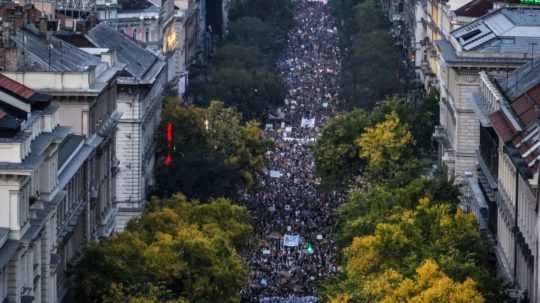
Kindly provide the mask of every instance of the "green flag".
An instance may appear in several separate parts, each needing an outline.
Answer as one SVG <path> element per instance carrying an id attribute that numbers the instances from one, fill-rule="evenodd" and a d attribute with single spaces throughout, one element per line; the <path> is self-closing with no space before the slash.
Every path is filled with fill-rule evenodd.
<path id="1" fill-rule="evenodd" d="M 307 254 L 312 254 L 314 253 L 314 249 L 311 243 L 307 243 L 306 247 L 305 249 Z"/>

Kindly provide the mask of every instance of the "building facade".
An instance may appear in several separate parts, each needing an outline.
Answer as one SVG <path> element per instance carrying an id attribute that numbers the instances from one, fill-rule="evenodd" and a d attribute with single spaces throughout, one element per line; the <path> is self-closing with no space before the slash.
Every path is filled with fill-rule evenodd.
<path id="1" fill-rule="evenodd" d="M 540 54 L 540 49 L 531 48 L 531 44 L 540 42 L 540 32 L 529 28 L 540 28 L 540 10 L 533 8 L 526 10 L 518 8 L 503 8 L 487 15 L 469 24 L 451 32 L 449 40 L 437 40 L 437 47 L 439 58 L 437 65 L 437 77 L 441 99 L 440 112 L 440 125 L 437 129 L 436 136 L 439 142 L 441 163 L 448 169 L 449 177 L 455 178 L 458 183 L 463 179 L 464 173 L 476 164 L 476 152 L 479 142 L 479 122 L 474 110 L 473 96 L 479 89 L 479 72 L 483 70 L 503 73 L 507 73 L 531 60 L 533 56 Z"/>
<path id="2" fill-rule="evenodd" d="M 47 41 L 40 35 L 27 31 L 20 31 L 13 37 L 17 51 L 16 59 L 18 68 L 13 71 L 4 71 L 3 74 L 20 83 L 40 92 L 50 95 L 53 103 L 59 106 L 59 123 L 72 128 L 75 135 L 79 135 L 91 140 L 90 144 L 95 145 L 95 150 L 90 157 L 89 177 L 91 198 L 94 202 L 91 211 L 92 238 L 96 239 L 110 235 L 114 229 L 117 210 L 114 204 L 115 182 L 114 173 L 118 165 L 115 153 L 115 126 L 122 114 L 116 110 L 117 91 L 116 76 L 124 67 L 115 61 L 113 53 L 105 52 L 98 57 L 89 54 L 53 36 Z"/>
<path id="3" fill-rule="evenodd" d="M 500 272 L 512 282 L 515 297 L 526 299 L 530 302 L 540 302 L 538 275 L 539 271 L 538 258 L 538 230 L 540 217 L 538 213 L 538 198 L 540 146 L 540 112 L 536 109 L 540 102 L 540 62 L 530 62 L 508 75 L 481 72 L 480 89 L 475 97 L 478 117 L 480 121 L 480 143 L 478 155 L 478 177 L 472 185 L 482 190 L 471 199 L 472 206 L 480 200 L 488 201 L 485 217 L 494 230 L 497 256 Z"/>
<path id="4" fill-rule="evenodd" d="M 59 106 L 54 104 L 50 96 L 39 93 L 0 74 L 0 191 L 2 212 L 0 212 L 0 301 L 5 302 L 60 302 L 64 298 L 69 282 L 65 277 L 68 264 L 76 261 L 91 237 L 90 221 L 92 204 L 90 174 L 93 154 L 97 148 L 93 141 L 72 133 L 71 128 L 60 125 Z"/>
<path id="5" fill-rule="evenodd" d="M 118 110 L 123 113 L 122 117 L 119 122 L 116 138 L 116 156 L 120 164 L 119 171 L 116 177 L 116 188 L 115 201 L 118 211 L 116 222 L 116 230 L 121 231 L 130 219 L 139 215 L 143 212 L 149 189 L 154 185 L 154 176 L 157 130 L 161 121 L 161 111 L 164 91 L 167 84 L 167 68 L 165 60 L 156 56 L 106 24 L 100 24 L 87 33 L 84 37 L 94 46 L 95 50 L 104 49 L 110 50 L 115 52 L 120 63 L 125 65 L 124 71 L 118 78 L 117 83 L 118 91 L 117 102 Z"/>

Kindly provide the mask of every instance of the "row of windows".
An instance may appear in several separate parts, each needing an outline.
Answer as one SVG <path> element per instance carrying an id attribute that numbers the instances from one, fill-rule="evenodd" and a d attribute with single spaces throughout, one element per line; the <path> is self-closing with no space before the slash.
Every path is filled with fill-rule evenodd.
<path id="1" fill-rule="evenodd" d="M 149 28 L 144 28 L 144 36 L 141 37 L 141 33 L 140 28 L 135 27 L 131 31 L 128 29 L 122 28 L 121 27 L 120 32 L 126 35 L 131 37 L 134 40 L 144 42 L 152 42 L 150 30 Z"/>

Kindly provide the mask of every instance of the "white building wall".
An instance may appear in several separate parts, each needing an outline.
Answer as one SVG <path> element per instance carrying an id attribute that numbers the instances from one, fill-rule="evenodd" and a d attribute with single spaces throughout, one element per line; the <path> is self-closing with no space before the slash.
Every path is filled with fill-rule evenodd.
<path id="1" fill-rule="evenodd" d="M 139 202 L 142 198 L 140 174 L 141 174 L 141 124 L 137 122 L 125 122 L 123 121 L 118 124 L 116 143 L 117 157 L 120 163 L 120 170 L 117 175 L 117 179 L 116 200 L 120 207 L 131 207 L 127 202 Z"/>
<path id="2" fill-rule="evenodd" d="M 162 94 L 167 82 L 168 72 L 165 67 L 156 79 L 150 91 L 143 91 L 134 89 L 130 91 L 126 90 L 119 93 L 118 108 L 123 114 L 119 124 L 116 136 L 116 156 L 120 163 L 120 170 L 116 176 L 116 198 L 115 202 L 118 209 L 116 217 L 116 231 L 122 231 L 129 220 L 140 215 L 144 209 L 148 187 L 153 185 L 156 143 L 156 135 L 161 119 L 161 109 L 163 98 Z"/>

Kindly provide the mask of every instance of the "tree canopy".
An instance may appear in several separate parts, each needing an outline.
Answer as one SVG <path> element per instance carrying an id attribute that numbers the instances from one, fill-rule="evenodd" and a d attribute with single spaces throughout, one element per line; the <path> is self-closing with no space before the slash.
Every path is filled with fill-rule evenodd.
<path id="1" fill-rule="evenodd" d="M 400 170 L 395 168 L 404 166 L 406 162 L 412 158 L 412 146 L 414 142 L 412 135 L 408 129 L 407 125 L 401 124 L 399 118 L 394 111 L 385 117 L 385 120 L 372 127 L 365 129 L 363 133 L 356 139 L 356 143 L 359 147 L 359 156 L 367 161 L 366 168 L 363 176 L 366 177 L 379 179 L 387 179 L 393 176 L 393 175 Z"/>
<path id="2" fill-rule="evenodd" d="M 246 240 L 251 232 L 247 209 L 232 204 L 229 200 L 223 199 L 212 200 L 207 204 L 200 204 L 196 201 L 188 201 L 183 195 L 179 194 L 167 199 L 153 199 L 147 211 L 141 218 L 130 222 L 126 231 L 91 246 L 72 273 L 75 284 L 75 294 L 77 302 L 168 302 L 172 303 L 203 302 L 238 302 L 240 290 L 246 281 L 247 267 L 236 252 L 246 246 Z"/>
<path id="3" fill-rule="evenodd" d="M 312 148 L 316 161 L 316 174 L 321 177 L 324 185 L 331 187 L 341 187 L 346 186 L 352 177 L 359 174 L 360 170 L 364 164 L 363 159 L 359 157 L 359 148 L 355 141 L 359 135 L 363 133 L 365 128 L 370 125 L 370 118 L 367 112 L 358 108 L 348 113 L 338 115 L 327 122 L 322 131 L 321 135 Z"/>
<path id="4" fill-rule="evenodd" d="M 355 109 L 349 112 L 340 114 L 329 120 L 324 127 L 319 138 L 312 147 L 315 158 L 316 172 L 326 187 L 345 188 L 350 185 L 352 181 L 362 173 L 364 178 L 368 178 L 369 174 L 363 170 L 371 167 L 371 171 L 380 174 L 372 176 L 381 179 L 382 173 L 386 178 L 395 173 L 394 179 L 402 177 L 402 184 L 406 184 L 410 180 L 416 178 L 421 171 L 422 163 L 417 159 L 417 155 L 422 156 L 431 154 L 433 150 L 432 139 L 431 135 L 436 123 L 437 98 L 435 94 L 430 94 L 421 99 L 416 104 L 397 97 L 390 97 L 381 102 L 370 112 L 363 109 Z M 388 158 L 389 154 L 398 152 L 400 161 L 395 161 Z M 391 138 L 404 140 L 401 145 L 387 140 Z M 395 165 L 402 165 L 401 169 L 397 170 L 391 168 Z M 408 165 L 409 170 L 405 170 L 403 165 Z M 376 156 L 381 160 L 374 161 Z"/>
<path id="5" fill-rule="evenodd" d="M 416 269 L 416 275 L 411 278 L 407 278 L 398 272 L 391 269 L 373 277 L 366 281 L 358 292 L 362 292 L 364 296 L 369 298 L 369 302 L 382 303 L 394 303 L 398 302 L 409 303 L 482 303 L 486 302 L 484 298 L 477 288 L 474 280 L 468 278 L 463 282 L 457 282 L 450 278 L 440 270 L 436 262 L 428 259 Z M 350 303 L 355 302 L 356 294 L 341 294 L 331 299 L 329 303 Z"/>
<path id="6" fill-rule="evenodd" d="M 285 85 L 275 68 L 275 64 L 278 57 L 284 50 L 287 44 L 287 34 L 293 24 L 292 5 L 291 0 L 262 1 L 258 0 L 236 0 L 231 3 L 229 32 L 217 50 L 209 68 L 200 73 L 192 72 L 187 91 L 188 96 L 199 106 L 208 106 L 212 100 L 220 100 L 228 106 L 234 107 L 242 113 L 245 120 L 262 120 L 268 111 L 283 104 L 286 93 Z"/>
<path id="7" fill-rule="evenodd" d="M 211 103 L 207 109 L 190 106 L 179 106 L 173 103 L 166 104 L 163 113 L 162 123 L 158 148 L 157 188 L 156 193 L 162 196 L 168 196 L 177 192 L 182 192 L 191 198 L 196 198 L 205 201 L 212 197 L 218 197 L 222 196 L 231 197 L 235 196 L 239 190 L 251 187 L 254 183 L 255 174 L 263 168 L 264 162 L 264 154 L 272 142 L 263 137 L 263 133 L 256 123 L 252 122 L 243 123 L 241 116 L 235 109 L 227 107 L 222 103 L 217 101 Z M 171 123 L 173 131 L 173 142 L 171 150 L 166 138 L 167 126 Z M 172 162 L 166 164 L 164 160 L 169 155 Z"/>
<path id="8" fill-rule="evenodd" d="M 374 108 L 377 102 L 388 96 L 394 95 L 401 90 L 400 73 L 400 61 L 399 50 L 388 31 L 387 19 L 375 0 L 330 0 L 330 5 L 334 10 L 335 14 L 339 21 L 342 44 L 345 51 L 342 74 L 342 92 L 350 107 L 360 107 L 368 109 Z"/>
<path id="9" fill-rule="evenodd" d="M 501 292 L 502 286 L 492 275 L 485 261 L 486 248 L 477 227 L 474 215 L 465 213 L 451 204 L 442 202 L 433 203 L 430 198 L 421 198 L 414 208 L 405 208 L 398 205 L 384 205 L 384 200 L 374 209 L 372 204 L 369 210 L 357 217 L 350 214 L 347 223 L 351 226 L 363 223 L 367 228 L 356 229 L 357 234 L 345 249 L 345 278 L 337 282 L 337 288 L 330 297 L 336 302 L 402 302 L 425 302 L 420 299 L 432 292 L 440 292 L 440 301 L 425 301 L 429 302 L 464 302 L 453 289 L 460 289 L 466 286 L 475 302 L 498 302 L 502 299 Z M 423 277 L 415 277 L 415 272 L 420 270 L 428 262 L 435 266 L 441 273 L 423 282 L 414 281 Z M 394 290 L 381 288 L 379 283 L 389 283 L 389 275 L 393 276 Z M 448 289 L 430 289 L 444 280 Z M 412 287 L 423 285 L 428 289 Z M 391 301 L 397 298 L 402 298 L 397 301 Z"/>

